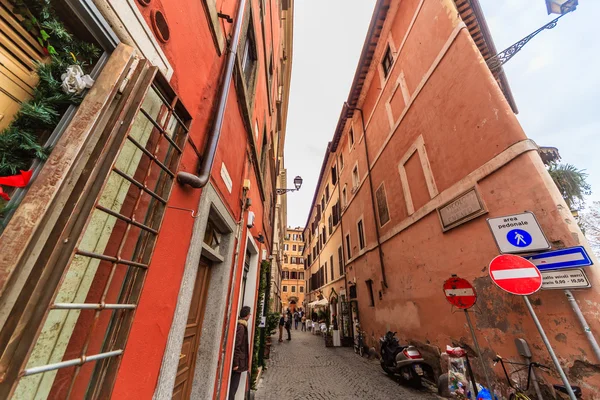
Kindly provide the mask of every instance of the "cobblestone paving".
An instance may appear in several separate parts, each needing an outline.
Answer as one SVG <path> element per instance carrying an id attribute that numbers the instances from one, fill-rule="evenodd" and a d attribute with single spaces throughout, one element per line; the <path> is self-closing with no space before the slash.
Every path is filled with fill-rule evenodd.
<path id="1" fill-rule="evenodd" d="M 293 329 L 291 342 L 278 343 L 275 335 L 271 349 L 271 353 L 267 371 L 263 374 L 256 393 L 255 400 L 332 400 L 371 399 L 375 400 L 394 399 L 410 400 L 427 399 L 439 399 L 439 397 L 426 390 L 418 391 L 402 386 L 384 374 L 377 362 L 357 356 L 351 348 L 336 347 L 326 348 L 322 337 L 294 330 Z"/>

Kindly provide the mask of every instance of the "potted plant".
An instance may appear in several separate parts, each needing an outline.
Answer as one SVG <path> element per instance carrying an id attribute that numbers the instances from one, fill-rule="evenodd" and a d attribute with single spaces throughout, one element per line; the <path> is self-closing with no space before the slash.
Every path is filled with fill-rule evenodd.
<path id="1" fill-rule="evenodd" d="M 271 340 L 271 336 L 276 333 L 280 317 L 280 314 L 276 312 L 268 312 L 266 322 L 266 339 L 263 359 L 268 359 L 270 355 L 270 348 L 272 343 Z"/>

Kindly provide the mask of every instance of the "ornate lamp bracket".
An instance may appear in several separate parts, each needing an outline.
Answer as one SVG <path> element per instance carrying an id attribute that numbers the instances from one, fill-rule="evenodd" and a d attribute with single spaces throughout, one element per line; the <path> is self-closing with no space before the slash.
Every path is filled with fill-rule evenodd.
<path id="1" fill-rule="evenodd" d="M 571 1 L 564 4 L 564 12 L 556 18 L 520 40 L 497 54 L 487 59 L 486 62 L 489 68 L 492 72 L 496 72 L 501 66 L 507 62 L 527 44 L 533 38 L 543 31 L 554 28 L 557 24 L 558 20 L 567 14 L 575 10 L 577 5 L 577 1 Z"/>

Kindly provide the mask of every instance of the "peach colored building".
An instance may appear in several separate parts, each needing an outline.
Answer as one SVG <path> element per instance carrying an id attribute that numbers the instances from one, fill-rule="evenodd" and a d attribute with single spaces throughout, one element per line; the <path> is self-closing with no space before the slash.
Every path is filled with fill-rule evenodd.
<path id="1" fill-rule="evenodd" d="M 304 265 L 304 261 L 302 256 L 304 245 L 302 234 L 302 228 L 292 228 L 288 227 L 286 231 L 283 247 L 283 261 L 281 275 L 281 309 L 284 310 L 290 309 L 291 313 L 303 307 L 305 297 L 306 287 Z"/>
<path id="2" fill-rule="evenodd" d="M 485 219 L 533 211 L 553 249 L 588 244 L 543 165 L 537 145 L 526 136 L 515 115 L 517 109 L 502 69 L 493 74 L 484 61 L 496 52 L 477 0 L 378 0 L 352 86 L 324 160 L 323 173 L 338 167 L 341 211 L 340 227 L 344 249 L 346 283 L 354 319 L 359 319 L 370 344 L 377 347 L 377 339 L 388 330 L 397 331 L 401 341 L 416 344 L 435 368 L 439 368 L 440 350 L 455 342 L 474 346 L 462 313 L 453 312 L 442 291 L 443 282 L 455 273 L 473 283 L 479 296 L 472 317 L 483 352 L 483 363 L 500 378 L 501 371 L 492 368 L 492 357 L 519 358 L 513 339 L 526 338 L 538 362 L 553 365 L 521 297 L 506 294 L 495 286 L 488 275 L 489 262 L 500 253 Z M 562 290 L 543 290 L 529 297 L 571 383 L 583 386 L 586 398 L 600 398 L 600 381 L 596 358 Z M 574 293 L 595 337 L 600 333 L 599 303 L 600 274 L 595 266 L 585 269 L 593 287 Z M 315 246 L 323 226 L 319 210 L 312 210 L 307 224 L 308 244 Z M 312 257 L 309 263 L 313 275 L 325 262 Z M 313 205 L 318 206 L 326 179 L 319 184 Z M 544 383 L 559 383 L 557 376 L 543 375 Z"/>
<path id="3" fill-rule="evenodd" d="M 349 190 L 347 185 L 339 185 L 340 169 L 345 168 L 343 162 L 338 162 L 337 158 L 327 151 L 321 169 L 306 226 L 304 233 L 305 244 L 306 277 L 308 290 L 306 305 L 310 317 L 315 312 L 328 312 L 330 323 L 336 318 L 339 332 L 335 332 L 335 345 L 341 345 L 337 338 L 352 338 L 350 314 L 346 294 L 345 269 L 345 261 L 342 240 L 343 225 L 340 217 L 343 204 L 343 195 Z M 326 304 L 315 308 L 310 304 L 326 299 Z M 352 344 L 350 339 L 346 344 Z"/>

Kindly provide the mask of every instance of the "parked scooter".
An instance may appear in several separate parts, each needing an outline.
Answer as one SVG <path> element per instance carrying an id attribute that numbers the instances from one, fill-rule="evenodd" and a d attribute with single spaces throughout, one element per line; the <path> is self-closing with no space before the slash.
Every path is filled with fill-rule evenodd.
<path id="1" fill-rule="evenodd" d="M 380 338 L 381 357 L 380 362 L 382 368 L 389 376 L 399 375 L 402 380 L 414 387 L 421 387 L 423 377 L 433 379 L 433 369 L 424 360 L 420 352 L 416 347 L 409 345 L 400 345 L 398 338 L 395 337 L 396 332 L 387 332 L 385 336 Z"/>

